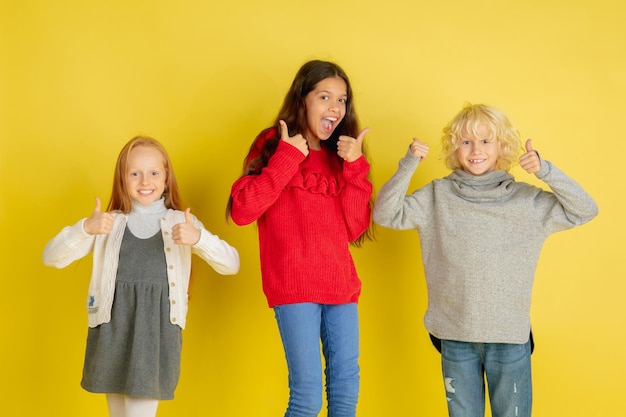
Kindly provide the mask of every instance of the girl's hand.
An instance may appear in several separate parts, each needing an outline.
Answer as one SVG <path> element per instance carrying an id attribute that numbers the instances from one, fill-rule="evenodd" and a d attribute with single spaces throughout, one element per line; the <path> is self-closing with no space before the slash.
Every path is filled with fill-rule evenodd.
<path id="1" fill-rule="evenodd" d="M 175 244 L 181 245 L 185 245 L 189 246 L 193 245 L 199 241 L 201 232 L 197 229 L 193 223 L 190 213 L 190 208 L 185 209 L 185 222 L 174 225 L 172 232 L 172 237 Z"/>
<path id="2" fill-rule="evenodd" d="M 91 216 L 83 222 L 83 227 L 86 232 L 91 235 L 106 234 L 110 233 L 112 229 L 114 222 L 114 217 L 110 213 L 106 212 L 101 212 L 101 204 L 100 199 L 96 196 L 96 204 L 93 212 Z"/>
<path id="3" fill-rule="evenodd" d="M 292 137 L 289 136 L 288 128 L 286 124 L 282 119 L 279 122 L 281 129 L 281 140 L 285 141 L 295 147 L 299 150 L 306 156 L 309 154 L 309 150 L 307 142 L 301 134 L 298 134 Z"/>
<path id="4" fill-rule="evenodd" d="M 425 158 L 428 154 L 429 150 L 429 147 L 426 143 L 422 142 L 416 138 L 413 138 L 413 140 L 409 148 L 412 154 L 416 157 L 421 160 Z"/>
<path id="5" fill-rule="evenodd" d="M 354 162 L 362 156 L 362 147 L 365 134 L 369 132 L 369 128 L 366 128 L 361 131 L 356 139 L 348 136 L 343 135 L 339 137 L 338 144 L 338 155 L 346 161 L 349 162 Z"/>
<path id="6" fill-rule="evenodd" d="M 520 162 L 520 166 L 529 173 L 532 174 L 537 173 L 541 167 L 541 163 L 540 158 L 537 152 L 532 149 L 532 144 L 531 139 L 528 139 L 525 145 L 526 153 L 521 156 L 519 160 Z"/>

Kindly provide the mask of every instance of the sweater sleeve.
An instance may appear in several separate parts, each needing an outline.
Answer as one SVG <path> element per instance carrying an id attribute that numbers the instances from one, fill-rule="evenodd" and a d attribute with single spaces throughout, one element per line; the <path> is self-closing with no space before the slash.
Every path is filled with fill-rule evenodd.
<path id="1" fill-rule="evenodd" d="M 231 188 L 232 203 L 231 216 L 234 222 L 239 225 L 249 224 L 257 220 L 278 198 L 285 187 L 297 172 L 301 162 L 305 159 L 305 155 L 295 147 L 281 140 L 278 145 L 276 151 L 269 160 L 267 166 L 263 168 L 259 175 L 247 175 L 237 180 Z"/>
<path id="2" fill-rule="evenodd" d="M 545 218 L 545 221 L 550 230 L 559 231 L 587 223 L 599 214 L 597 205 L 591 196 L 576 182 L 565 174 L 554 165 L 548 161 L 541 159 L 541 170 L 536 174 L 537 178 L 546 183 L 550 188 L 553 193 L 542 193 L 538 194 L 536 204 L 546 204 L 550 207 Z"/>
<path id="3" fill-rule="evenodd" d="M 370 200 L 372 193 L 372 185 L 367 176 L 370 168 L 371 167 L 363 155 L 354 162 L 343 162 L 343 176 L 346 182 L 344 190 L 342 194 L 342 204 L 349 240 L 354 241 L 366 231 L 370 224 L 371 214 Z"/>
<path id="4" fill-rule="evenodd" d="M 95 240 L 95 236 L 91 235 L 84 231 L 83 224 L 86 219 L 82 219 L 74 225 L 63 228 L 52 240 L 50 240 L 46 245 L 43 252 L 43 263 L 48 266 L 52 266 L 58 268 L 64 268 L 76 260 L 82 258 L 87 255 L 92 251 Z"/>
<path id="5" fill-rule="evenodd" d="M 381 188 L 376 199 L 373 215 L 374 222 L 382 226 L 400 230 L 417 229 L 416 220 L 417 216 L 415 211 L 414 198 L 406 195 L 411 178 L 418 165 L 420 160 L 408 150 L 406 156 L 400 160 L 398 169 L 394 174 Z"/>
<path id="6" fill-rule="evenodd" d="M 195 225 L 200 231 L 200 238 L 198 242 L 192 246 L 192 252 L 204 260 L 218 273 L 224 275 L 232 275 L 238 272 L 240 265 L 240 258 L 237 250 L 226 242 L 206 229 L 202 223 L 195 217 L 193 219 Z"/>

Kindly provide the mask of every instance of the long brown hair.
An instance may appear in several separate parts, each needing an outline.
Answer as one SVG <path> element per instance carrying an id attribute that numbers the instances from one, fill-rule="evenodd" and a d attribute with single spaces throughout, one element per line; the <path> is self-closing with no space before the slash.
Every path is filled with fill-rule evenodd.
<path id="1" fill-rule="evenodd" d="M 308 130 L 305 100 L 308 94 L 315 89 L 318 83 L 324 79 L 339 77 L 345 82 L 347 95 L 345 116 L 328 139 L 320 142 L 321 146 L 337 158 L 340 164 L 343 164 L 343 160 L 337 153 L 337 145 L 339 137 L 344 135 L 356 138 L 360 132 L 360 128 L 353 101 L 353 93 L 348 76 L 340 66 L 332 62 L 317 60 L 312 60 L 304 64 L 297 73 L 285 97 L 281 108 L 274 122 L 273 128 L 265 130 L 252 144 L 244 161 L 242 177 L 248 175 L 258 175 L 276 151 L 281 136 L 279 121 L 283 120 L 286 124 L 290 134 L 305 134 Z M 367 239 L 373 240 L 373 222 L 368 229 L 351 244 L 358 247 Z M 257 149 L 257 141 L 268 134 L 272 135 Z M 227 219 L 230 215 L 232 204 L 232 195 L 229 199 L 226 211 Z M 363 145 L 363 155 L 367 159 L 366 149 Z M 373 207 L 373 202 L 370 198 L 370 208 Z"/>
<path id="2" fill-rule="evenodd" d="M 164 147 L 156 140 L 152 138 L 144 136 L 138 136 L 131 139 L 121 150 L 118 157 L 114 173 L 114 177 L 111 197 L 108 206 L 107 211 L 120 211 L 124 213 L 129 213 L 132 209 L 132 203 L 127 185 L 127 180 L 128 158 L 131 151 L 136 147 L 145 146 L 153 148 L 160 152 L 163 158 L 164 169 L 166 175 L 164 197 L 165 207 L 173 209 L 180 210 L 182 206 L 182 201 L 180 197 L 176 180 L 171 161 Z"/>

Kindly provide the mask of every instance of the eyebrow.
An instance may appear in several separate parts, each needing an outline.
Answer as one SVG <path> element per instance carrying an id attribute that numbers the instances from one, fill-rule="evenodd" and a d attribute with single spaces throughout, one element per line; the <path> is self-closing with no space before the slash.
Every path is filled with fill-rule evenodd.
<path id="1" fill-rule="evenodd" d="M 329 90 L 320 90 L 318 93 L 334 94 L 334 92 Z M 347 93 L 339 93 L 340 97 L 347 97 Z"/>

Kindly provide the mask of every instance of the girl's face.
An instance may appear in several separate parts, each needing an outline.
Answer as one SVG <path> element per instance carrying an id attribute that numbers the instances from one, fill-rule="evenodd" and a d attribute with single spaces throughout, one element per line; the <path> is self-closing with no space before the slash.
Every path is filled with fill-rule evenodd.
<path id="1" fill-rule="evenodd" d="M 459 147 L 456 151 L 456 156 L 460 164 L 463 171 L 475 175 L 481 175 L 495 170 L 498 159 L 502 151 L 499 141 L 495 138 L 493 138 L 489 129 L 484 123 L 479 123 L 476 136 L 469 132 L 465 132 L 461 139 L 461 143 Z"/>
<path id="2" fill-rule="evenodd" d="M 133 148 L 128 156 L 127 165 L 127 181 L 128 193 L 133 200 L 143 205 L 148 205 L 160 199 L 165 191 L 165 186 L 166 176 L 164 159 L 160 151 L 149 146 L 138 146 Z"/>
<path id="3" fill-rule="evenodd" d="M 312 91 L 309 92 L 305 98 L 305 102 L 308 128 L 304 136 L 311 147 L 311 142 L 317 142 L 328 139 L 336 127 L 342 120 L 346 114 L 347 92 L 347 86 L 344 80 L 339 77 L 332 77 L 321 80 Z"/>

